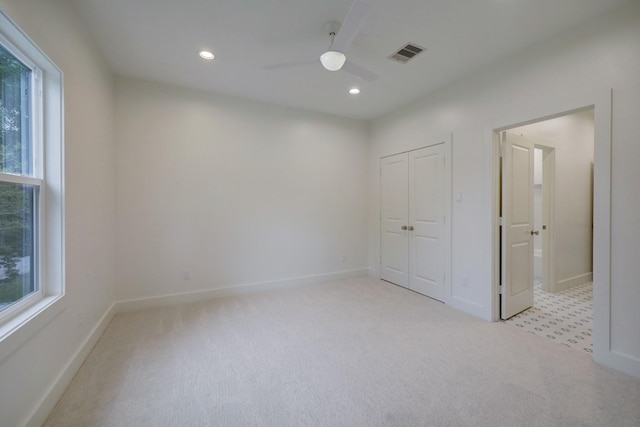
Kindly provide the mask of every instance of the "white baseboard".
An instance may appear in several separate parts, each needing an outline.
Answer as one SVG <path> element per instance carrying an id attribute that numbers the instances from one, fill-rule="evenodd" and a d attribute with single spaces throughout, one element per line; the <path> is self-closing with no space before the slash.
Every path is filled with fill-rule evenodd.
<path id="1" fill-rule="evenodd" d="M 592 272 L 580 275 L 571 278 L 558 281 L 555 288 L 552 292 L 558 292 L 586 283 L 594 281 Z"/>
<path id="2" fill-rule="evenodd" d="M 369 272 L 369 268 L 361 268 L 361 269 L 342 271 L 338 272 L 256 283 L 240 285 L 184 293 L 172 294 L 154 297 L 120 301 L 115 303 L 116 312 L 127 312 L 150 308 L 169 306 L 177 304 L 209 299 L 250 294 L 298 286 L 315 284 L 356 277 L 366 276 Z"/>
<path id="3" fill-rule="evenodd" d="M 105 330 L 115 313 L 115 305 L 112 304 L 86 338 L 69 361 L 63 368 L 53 383 L 40 402 L 35 407 L 25 426 L 30 427 L 38 427 L 42 426 L 61 397 L 75 375 Z"/>
<path id="4" fill-rule="evenodd" d="M 478 318 L 491 322 L 491 312 L 487 313 L 487 310 L 481 305 L 463 298 L 453 295 L 452 295 L 447 303 L 448 306 L 471 315 Z"/>
<path id="5" fill-rule="evenodd" d="M 607 349 L 603 351 L 594 351 L 593 358 L 595 362 L 612 369 L 614 369 L 636 378 L 640 379 L 640 360 L 631 356 Z M 594 346 L 596 345 L 594 341 Z"/>

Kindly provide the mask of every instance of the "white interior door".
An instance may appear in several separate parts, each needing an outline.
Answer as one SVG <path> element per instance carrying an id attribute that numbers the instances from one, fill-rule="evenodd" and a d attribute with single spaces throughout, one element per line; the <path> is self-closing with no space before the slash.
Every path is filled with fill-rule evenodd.
<path id="1" fill-rule="evenodd" d="M 444 175 L 444 144 L 439 144 L 409 153 L 409 252 L 410 256 L 409 271 L 409 288 L 415 291 L 441 301 L 445 301 L 449 292 L 444 280 L 444 270 L 446 249 L 445 238 L 445 205 L 444 194 L 445 188 Z"/>
<path id="2" fill-rule="evenodd" d="M 381 159 L 381 279 L 385 280 L 404 287 L 408 286 L 409 267 L 408 222 L 408 202 L 409 198 L 408 181 L 408 155 L 403 153 Z"/>
<path id="3" fill-rule="evenodd" d="M 533 265 L 533 183 L 534 149 L 533 142 L 526 137 L 509 133 L 504 133 L 502 143 L 503 150 L 502 167 L 502 219 L 501 294 L 501 319 L 506 319 L 528 308 L 533 306 L 533 280 L 534 276 Z"/>

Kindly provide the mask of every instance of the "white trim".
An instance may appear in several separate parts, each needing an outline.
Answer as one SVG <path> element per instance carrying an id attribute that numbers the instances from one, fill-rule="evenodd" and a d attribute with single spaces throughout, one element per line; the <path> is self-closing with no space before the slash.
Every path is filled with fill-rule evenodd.
<path id="1" fill-rule="evenodd" d="M 128 300 L 116 302 L 115 307 L 117 312 L 127 312 L 150 308 L 163 307 L 178 304 L 210 299 L 252 294 L 286 288 L 310 285 L 356 277 L 366 276 L 370 273 L 368 268 L 360 268 L 362 269 L 348 270 L 331 273 L 299 277 L 265 282 L 261 282 L 231 286 L 191 292 L 171 294 L 154 297 Z"/>
<path id="2" fill-rule="evenodd" d="M 640 377 L 640 361 L 628 356 L 612 351 L 611 346 L 611 187 L 612 107 L 612 89 L 601 89 L 573 95 L 571 100 L 550 99 L 548 105 L 540 110 L 520 112 L 517 116 L 502 119 L 486 127 L 485 132 L 484 160 L 488 168 L 484 176 L 485 190 L 490 196 L 487 201 L 490 205 L 484 210 L 486 217 L 485 222 L 491 231 L 489 260 L 492 270 L 492 289 L 489 295 L 490 318 L 495 321 L 499 319 L 498 256 L 497 235 L 499 230 L 495 220 L 499 211 L 498 206 L 497 181 L 499 156 L 497 155 L 496 132 L 506 129 L 560 116 L 594 107 L 595 131 L 594 162 L 594 264 L 593 268 L 594 289 L 593 360 L 609 367 Z"/>
<path id="3" fill-rule="evenodd" d="M 37 427 L 42 426 L 47 419 L 53 409 L 95 345 L 106 329 L 113 317 L 116 313 L 115 304 L 112 304 L 95 326 L 87 337 L 80 345 L 69 361 L 60 371 L 57 377 L 38 403 L 33 411 L 29 416 L 25 426 L 28 427 Z"/>
<path id="4" fill-rule="evenodd" d="M 0 361 L 20 345 L 45 325 L 64 309 L 62 304 L 65 278 L 64 229 L 64 135 L 63 74 L 56 64 L 0 9 L 0 35 L 16 49 L 29 58 L 38 79 L 34 92 L 40 85 L 46 96 L 38 96 L 33 107 L 42 111 L 33 118 L 41 122 L 42 133 L 36 133 L 34 128 L 34 153 L 39 154 L 42 164 L 34 166 L 34 172 L 41 167 L 38 178 L 20 177 L 3 174 L 2 178 L 10 182 L 35 184 L 40 188 L 39 211 L 39 234 L 40 256 L 39 263 L 40 287 L 43 297 L 32 305 L 3 319 L 0 329 Z M 38 148 L 38 144 L 46 140 L 46 147 Z"/>
<path id="5" fill-rule="evenodd" d="M 558 292 L 593 281 L 593 274 L 590 272 L 583 274 L 579 275 L 566 279 L 558 281 L 555 287 L 554 292 Z"/>
<path id="6" fill-rule="evenodd" d="M 640 378 L 640 360 L 632 356 L 618 352 L 614 350 L 611 350 L 600 354 L 597 358 L 594 353 L 594 361 L 608 367 L 610 367 L 637 378 Z M 595 349 L 595 340 L 594 342 L 594 351 Z"/>
<path id="7" fill-rule="evenodd" d="M 452 141 L 452 133 L 451 132 L 447 133 L 442 133 L 432 138 L 421 137 L 419 141 L 413 141 L 406 145 L 404 149 L 399 149 L 402 151 L 398 151 L 393 147 L 386 147 L 382 148 L 380 152 L 378 152 L 376 156 L 380 159 L 391 156 L 399 154 L 406 153 L 410 152 Z M 429 141 L 431 142 L 424 142 Z"/>
<path id="8" fill-rule="evenodd" d="M 24 175 L 17 175 L 4 173 L 0 172 L 0 182 L 4 182 L 16 184 L 23 184 L 35 186 L 42 187 L 44 181 L 38 178 L 34 178 Z"/>
<path id="9" fill-rule="evenodd" d="M 547 230 L 543 234 L 543 240 L 542 267 L 543 271 L 542 290 L 552 292 L 555 286 L 556 276 L 556 259 L 555 255 L 556 247 L 555 218 L 556 172 L 556 149 L 548 146 L 541 145 L 543 152 L 543 183 L 542 192 L 543 224 L 547 224 Z"/>
<path id="10" fill-rule="evenodd" d="M 431 143 L 415 148 L 404 151 L 399 152 L 395 152 L 391 154 L 381 155 L 378 160 L 381 160 L 385 158 L 394 156 L 400 154 L 404 154 L 435 146 L 442 144 L 446 145 L 450 143 L 452 139 L 452 134 L 449 134 L 449 136 L 445 138 L 437 138 L 432 140 L 437 142 Z M 448 155 L 451 154 L 447 152 Z"/>
<path id="11" fill-rule="evenodd" d="M 457 296 L 453 295 L 449 300 L 448 305 L 453 308 L 474 316 L 486 320 L 490 320 L 486 318 L 486 311 L 484 307 L 476 302 L 468 300 L 464 298 Z"/>
<path id="12" fill-rule="evenodd" d="M 593 278 L 594 282 L 593 295 L 594 318 L 593 325 L 593 360 L 610 367 L 623 371 L 640 378 L 640 361 L 629 357 L 624 361 L 625 356 L 619 355 L 612 350 L 611 344 L 611 202 L 612 120 L 613 88 L 602 95 L 602 99 L 595 107 L 594 185 L 593 214 L 594 219 L 593 250 Z M 599 140 L 608 142 L 599 144 Z"/>
<path id="13" fill-rule="evenodd" d="M 24 310 L 14 316 L 0 327 L 0 364 L 3 361 L 38 332 L 48 324 L 52 322 L 57 316 L 65 310 L 63 302 L 63 297 L 59 296 L 53 297 L 45 297 L 27 310 Z"/>
<path id="14" fill-rule="evenodd" d="M 38 277 L 37 281 L 38 289 L 26 295 L 12 303 L 5 306 L 0 313 L 0 342 L 7 331 L 12 330 L 15 323 L 11 321 L 17 314 L 28 308 L 37 304 L 43 297 L 44 293 L 40 286 L 39 268 L 35 273 Z M 5 324 L 11 325 L 6 329 L 4 328 Z M 34 254 L 36 257 L 38 254 Z"/>
<path id="15" fill-rule="evenodd" d="M 443 266 L 448 294 L 447 299 L 443 302 L 447 305 L 451 304 L 453 289 L 452 283 L 453 283 L 452 265 L 453 253 L 452 232 L 453 216 L 452 218 L 453 206 L 453 142 L 453 133 L 450 133 L 449 140 L 444 142 L 445 163 L 444 172 L 446 184 L 444 191 L 445 193 L 445 205 L 444 209 L 445 221 L 445 261 Z"/>

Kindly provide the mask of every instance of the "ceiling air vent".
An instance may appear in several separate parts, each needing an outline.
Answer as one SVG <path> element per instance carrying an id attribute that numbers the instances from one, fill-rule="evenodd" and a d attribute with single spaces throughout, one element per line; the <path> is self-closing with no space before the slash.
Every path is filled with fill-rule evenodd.
<path id="1" fill-rule="evenodd" d="M 391 59 L 397 62 L 406 63 L 422 52 L 426 49 L 412 43 L 408 43 L 403 47 L 389 57 Z"/>

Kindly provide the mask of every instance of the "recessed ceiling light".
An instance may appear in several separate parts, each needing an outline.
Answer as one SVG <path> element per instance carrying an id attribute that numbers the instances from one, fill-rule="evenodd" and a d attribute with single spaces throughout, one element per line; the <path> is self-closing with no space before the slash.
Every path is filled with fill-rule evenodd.
<path id="1" fill-rule="evenodd" d="M 204 50 L 199 52 L 199 56 L 204 59 L 208 60 L 212 60 L 216 57 L 215 56 L 212 52 Z"/>
<path id="2" fill-rule="evenodd" d="M 360 94 L 360 89 L 356 88 L 352 88 L 349 90 L 349 94 L 354 95 Z"/>

